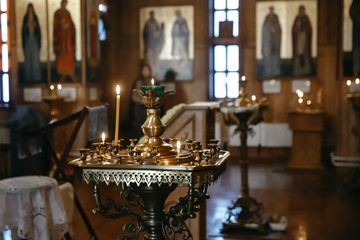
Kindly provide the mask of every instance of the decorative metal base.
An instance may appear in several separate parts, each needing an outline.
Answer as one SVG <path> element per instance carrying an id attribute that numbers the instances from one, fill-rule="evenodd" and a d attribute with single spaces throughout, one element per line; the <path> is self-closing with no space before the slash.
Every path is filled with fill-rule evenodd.
<path id="1" fill-rule="evenodd" d="M 145 184 L 141 184 L 140 186 L 133 185 L 134 192 L 142 199 L 144 212 L 143 221 L 142 223 L 147 233 L 145 236 L 145 240 L 160 240 L 165 239 L 163 232 L 163 224 L 165 220 L 165 216 L 164 207 L 165 201 L 172 191 L 174 191 L 177 185 L 170 186 L 165 184 L 160 186 L 154 184 L 149 186 Z"/>
<path id="2" fill-rule="evenodd" d="M 241 196 L 243 197 L 238 198 L 232 207 L 229 208 L 227 220 L 223 223 L 223 227 L 222 232 L 227 232 L 232 230 L 245 229 L 255 230 L 261 232 L 267 232 L 265 224 L 262 219 L 261 215 L 263 211 L 263 204 L 258 202 L 252 197 L 247 197 Z"/>
<path id="3" fill-rule="evenodd" d="M 94 185 L 94 196 L 96 207 L 93 211 L 94 214 L 99 213 L 105 217 L 114 219 L 128 216 L 136 220 L 136 223 L 128 222 L 123 226 L 122 236 L 122 240 L 127 240 L 138 239 L 141 232 L 146 231 L 145 240 L 171 240 L 176 239 L 177 234 L 181 235 L 181 239 L 193 239 L 191 234 L 185 223 L 187 219 L 196 217 L 196 212 L 198 212 L 201 201 L 210 197 L 206 194 L 208 186 L 208 183 L 197 184 L 197 187 L 189 186 L 188 194 L 184 197 L 181 197 L 177 203 L 170 208 L 169 212 L 165 213 L 164 209 L 164 205 L 167 198 L 176 188 L 178 184 L 161 184 L 163 185 L 153 184 L 148 185 L 144 183 L 138 185 L 133 183 L 128 186 L 124 185 L 121 195 L 131 206 L 135 206 L 139 208 L 143 214 L 132 211 L 127 205 L 117 204 L 111 199 L 106 199 L 103 203 L 101 202 L 100 191 L 97 184 Z"/>

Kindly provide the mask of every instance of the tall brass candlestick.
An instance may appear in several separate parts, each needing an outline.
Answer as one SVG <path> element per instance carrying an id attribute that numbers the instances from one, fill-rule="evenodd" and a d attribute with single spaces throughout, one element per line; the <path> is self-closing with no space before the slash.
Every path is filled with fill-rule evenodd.
<path id="1" fill-rule="evenodd" d="M 117 85 L 116 90 L 117 95 L 116 98 L 116 113 L 115 130 L 115 135 L 114 142 L 116 146 L 118 143 L 118 138 L 119 126 L 119 122 L 120 106 L 120 87 L 121 86 Z"/>

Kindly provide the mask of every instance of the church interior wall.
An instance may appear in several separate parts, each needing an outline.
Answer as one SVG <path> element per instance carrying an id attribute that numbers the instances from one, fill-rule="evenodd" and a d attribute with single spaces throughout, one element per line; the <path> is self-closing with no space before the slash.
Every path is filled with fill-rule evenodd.
<path id="1" fill-rule="evenodd" d="M 121 120 L 124 121 L 128 118 L 130 94 L 133 83 L 139 74 L 139 18 L 138 13 L 140 8 L 146 6 L 159 6 L 194 5 L 195 27 L 194 52 L 195 57 L 193 81 L 175 81 L 177 94 L 169 98 L 168 102 L 172 105 L 183 102 L 188 103 L 209 100 L 208 88 L 209 84 L 209 10 L 208 1 L 186 0 L 155 0 L 151 1 L 140 0 L 136 1 L 108 1 L 109 6 L 106 18 L 109 25 L 107 41 L 101 43 L 101 81 L 96 84 L 76 84 L 78 101 L 64 104 L 62 111 L 66 113 L 74 112 L 81 109 L 85 105 L 94 105 L 104 102 L 111 103 L 109 107 L 109 124 L 111 133 L 115 117 L 115 99 L 114 88 L 117 83 L 121 84 Z M 340 67 L 339 58 L 339 45 L 341 37 L 340 28 L 341 0 L 318 0 L 318 57 L 317 76 L 311 79 L 311 92 L 304 98 L 315 99 L 319 88 L 322 92 L 322 105 L 325 115 L 325 130 L 323 134 L 323 144 L 331 150 L 336 150 L 339 155 L 346 155 L 350 156 L 359 155 L 359 142 L 360 130 L 357 112 L 354 111 L 346 97 L 347 89 L 344 78 L 338 73 Z M 257 79 L 255 54 L 256 48 L 255 13 L 256 1 L 248 0 L 242 0 L 240 24 L 242 35 L 240 39 L 242 47 L 242 69 L 248 80 L 247 91 L 258 96 L 267 96 L 269 103 L 269 107 L 264 113 L 264 123 L 288 123 L 288 113 L 297 107 L 297 96 L 291 92 L 291 78 L 281 79 L 282 87 L 280 94 L 271 94 L 263 95 L 262 90 L 262 81 Z M 24 104 L 22 93 L 24 87 L 18 84 L 16 64 L 16 53 L 11 57 L 14 62 L 12 70 L 11 93 L 14 105 Z M 89 87 L 97 87 L 99 95 L 99 101 L 89 102 Z M 33 105 L 46 117 L 50 108 L 44 103 L 37 103 Z M 5 110 L 0 113 L 0 120 L 9 118 L 9 112 Z M 11 38 L 19 37 L 12 32 Z M 11 49 L 16 48 L 14 40 Z M 79 138 L 86 133 L 82 132 Z M 48 85 L 41 88 L 47 89 Z M 13 5 L 15 1 L 9 1 Z M 11 21 L 15 20 L 12 16 Z M 81 146 L 82 142 L 77 143 Z"/>

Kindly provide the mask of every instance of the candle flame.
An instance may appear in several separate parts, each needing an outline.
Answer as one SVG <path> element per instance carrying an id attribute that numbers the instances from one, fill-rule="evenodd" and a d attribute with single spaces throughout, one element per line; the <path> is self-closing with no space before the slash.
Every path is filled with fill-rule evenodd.
<path id="1" fill-rule="evenodd" d="M 179 152 L 181 148 L 181 144 L 180 141 L 177 141 L 177 149 Z"/>
<path id="2" fill-rule="evenodd" d="M 246 79 L 245 75 L 244 77 L 243 75 L 241 78 L 242 81 L 245 81 Z"/>
<path id="3" fill-rule="evenodd" d="M 355 82 L 357 85 L 360 83 L 360 79 L 358 78 L 357 79 L 356 77 Z"/>
<path id="4" fill-rule="evenodd" d="M 303 93 L 300 89 L 297 93 L 298 97 L 301 98 L 302 98 L 304 94 Z"/>
<path id="5" fill-rule="evenodd" d="M 53 90 L 55 89 L 54 85 L 50 85 L 50 89 Z"/>
<path id="6" fill-rule="evenodd" d="M 351 84 L 351 80 L 347 80 L 346 84 L 348 85 L 346 86 L 350 86 Z"/>
<path id="7" fill-rule="evenodd" d="M 120 95 L 120 86 L 118 84 L 116 87 L 116 94 L 119 95 Z"/>
<path id="8" fill-rule="evenodd" d="M 102 141 L 104 144 L 105 140 L 105 133 L 103 131 L 102 136 Z"/>
<path id="9" fill-rule="evenodd" d="M 151 78 L 151 85 L 154 85 L 155 83 L 155 82 L 154 78 Z"/>
<path id="10" fill-rule="evenodd" d="M 60 84 L 58 84 L 57 87 L 58 90 L 61 90 L 62 89 L 62 85 Z"/>
<path id="11" fill-rule="evenodd" d="M 253 100 L 251 101 L 256 101 L 256 96 L 254 95 L 252 95 L 251 99 Z"/>

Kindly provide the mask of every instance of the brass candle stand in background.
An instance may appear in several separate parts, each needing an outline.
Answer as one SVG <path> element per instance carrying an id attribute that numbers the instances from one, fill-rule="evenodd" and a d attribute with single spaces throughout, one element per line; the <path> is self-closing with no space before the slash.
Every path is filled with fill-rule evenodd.
<path id="1" fill-rule="evenodd" d="M 241 195 L 234 203 L 232 207 L 229 207 L 226 220 L 223 224 L 222 232 L 226 232 L 230 230 L 246 228 L 251 229 L 255 229 L 261 231 L 265 230 L 262 217 L 263 205 L 250 196 L 249 192 L 248 175 L 248 157 L 247 132 L 250 130 L 249 125 L 254 125 L 258 123 L 262 120 L 262 110 L 266 105 L 266 100 L 255 101 L 248 99 L 245 91 L 246 83 L 247 82 L 243 81 L 240 84 L 240 91 L 239 98 L 233 101 L 234 102 L 227 101 L 225 106 L 220 109 L 223 114 L 224 122 L 228 125 L 237 125 L 236 131 L 240 132 L 240 160 L 239 160 L 241 171 Z"/>
<path id="2" fill-rule="evenodd" d="M 147 118 L 142 128 L 146 140 L 140 144 L 136 144 L 137 139 L 129 139 L 130 143 L 126 148 L 124 144 L 124 139 L 119 139 L 117 146 L 112 142 L 95 143 L 91 149 L 84 148 L 80 150 L 80 158 L 69 162 L 74 168 L 75 175 L 87 183 L 94 183 L 94 196 L 96 207 L 93 211 L 94 214 L 99 213 L 108 218 L 117 218 L 129 216 L 135 221 L 125 223 L 122 230 L 123 239 L 138 239 L 142 231 L 146 231 L 145 238 L 149 240 L 175 239 L 177 234 L 181 234 L 183 239 L 192 239 L 191 233 L 185 223 L 186 219 L 195 218 L 202 200 L 208 198 L 207 191 L 208 186 L 215 181 L 225 169 L 229 152 L 221 150 L 218 144 L 218 140 L 212 140 L 207 144 L 210 149 L 203 149 L 200 142 L 188 139 L 185 144 L 181 144 L 170 139 L 162 139 L 161 135 L 165 129 L 165 125 L 161 122 L 158 108 L 162 105 L 164 96 L 169 92 L 164 92 L 164 86 L 143 86 L 138 92 L 147 108 Z M 130 205 L 137 206 L 139 211 L 135 211 L 123 204 L 117 204 L 110 198 L 102 202 L 99 187 L 99 182 L 112 183 L 122 186 L 121 195 Z M 164 204 L 167 197 L 179 186 L 188 185 L 187 195 L 179 198 L 177 203 L 166 212 L 164 210 Z"/>

